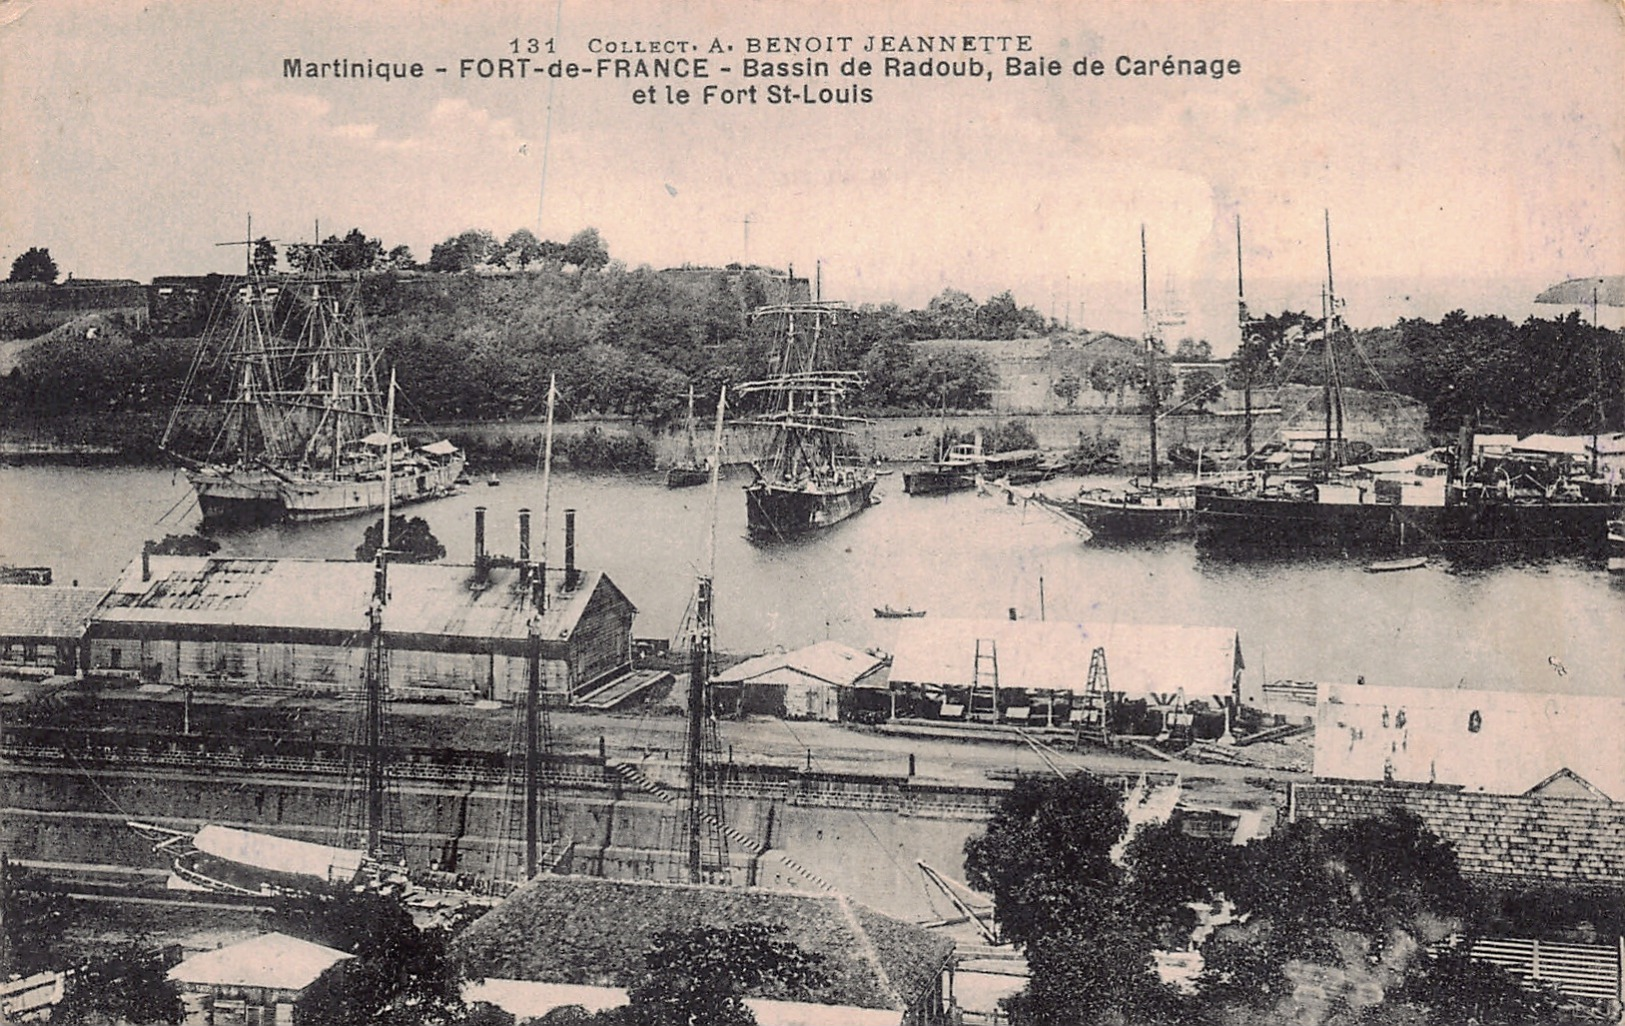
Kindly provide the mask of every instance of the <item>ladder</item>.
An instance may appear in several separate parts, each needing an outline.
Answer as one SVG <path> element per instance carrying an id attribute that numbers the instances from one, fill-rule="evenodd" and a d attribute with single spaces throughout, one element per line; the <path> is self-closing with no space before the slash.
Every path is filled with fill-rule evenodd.
<path id="1" fill-rule="evenodd" d="M 999 716 L 998 699 L 998 666 L 995 640 L 990 638 L 978 638 L 976 642 L 973 681 L 967 713 L 970 719 L 997 722 Z M 990 692 L 986 706 L 979 704 L 979 697 L 985 687 Z"/>
<path id="2" fill-rule="evenodd" d="M 1077 729 L 1074 747 L 1080 747 L 1085 742 L 1103 747 L 1109 747 L 1111 743 L 1109 716 L 1109 696 L 1110 690 L 1105 651 L 1103 647 L 1097 647 L 1092 650 L 1085 692 L 1082 697 L 1082 704 L 1073 714 Z"/>

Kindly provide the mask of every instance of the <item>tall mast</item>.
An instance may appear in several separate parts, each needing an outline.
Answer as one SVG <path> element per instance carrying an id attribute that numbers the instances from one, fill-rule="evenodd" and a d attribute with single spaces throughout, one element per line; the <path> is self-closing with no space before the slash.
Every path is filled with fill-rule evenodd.
<path id="1" fill-rule="evenodd" d="M 702 823 L 708 815 L 721 819 L 720 794 L 715 809 L 707 809 L 706 785 L 709 768 L 706 763 L 705 740 L 712 711 L 709 707 L 709 684 L 714 630 L 713 583 L 715 560 L 715 527 L 719 485 L 720 450 L 726 398 L 725 386 L 719 396 L 713 439 L 710 491 L 710 512 L 705 569 L 696 581 L 695 615 L 689 657 L 688 727 L 685 757 L 687 772 L 687 878 L 690 883 L 703 883 L 703 850 L 706 833 Z M 720 823 L 713 823 L 713 833 L 721 843 Z M 726 866 L 726 854 L 719 851 L 722 868 Z"/>
<path id="2" fill-rule="evenodd" d="M 544 450 L 543 486 L 544 492 L 540 568 L 524 568 L 532 574 L 533 602 L 528 634 L 529 641 L 525 733 L 525 787 L 524 808 L 525 880 L 533 879 L 537 872 L 540 838 L 541 680 L 542 621 L 546 606 L 547 588 L 546 578 L 551 466 L 556 375 L 550 375 Z"/>
<path id="3" fill-rule="evenodd" d="M 381 850 L 384 814 L 383 698 L 386 685 L 387 656 L 382 633 L 383 612 L 388 596 L 387 574 L 393 483 L 393 444 L 395 377 L 392 368 L 386 412 L 385 431 L 389 438 L 385 451 L 383 521 L 379 548 L 375 557 L 374 592 L 369 608 L 370 647 L 366 691 L 365 757 L 366 761 L 367 853 L 375 858 Z"/>
<path id="4" fill-rule="evenodd" d="M 1254 432 L 1252 397 L 1252 383 L 1255 355 L 1250 351 L 1248 343 L 1249 329 L 1249 317 L 1244 296 L 1242 235 L 1239 213 L 1235 217 L 1237 264 L 1238 306 L 1238 320 L 1240 331 L 1240 354 L 1243 360 L 1244 440 L 1244 456 L 1250 458 L 1253 452 Z"/>
<path id="5" fill-rule="evenodd" d="M 1157 424 L 1158 402 L 1155 353 L 1153 344 L 1154 332 L 1148 299 L 1148 277 L 1145 228 L 1143 222 L 1141 226 L 1142 272 L 1142 313 L 1144 319 L 1147 387 L 1149 418 L 1150 482 L 1154 487 L 1158 480 L 1157 451 Z"/>
<path id="6" fill-rule="evenodd" d="M 1341 383 L 1332 343 L 1333 323 L 1337 316 L 1329 219 L 1329 209 L 1324 214 L 1327 267 L 1326 285 L 1323 294 L 1323 328 L 1324 374 L 1323 398 L 1326 406 L 1326 472 L 1329 477 L 1337 461 L 1341 460 L 1343 445 Z M 1335 435 L 1333 430 L 1334 415 L 1336 422 Z"/>

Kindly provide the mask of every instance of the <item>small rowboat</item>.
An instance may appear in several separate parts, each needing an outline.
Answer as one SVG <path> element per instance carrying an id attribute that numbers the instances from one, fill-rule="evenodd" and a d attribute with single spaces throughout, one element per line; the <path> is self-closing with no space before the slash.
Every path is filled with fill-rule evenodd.
<path id="1" fill-rule="evenodd" d="M 1427 557 L 1411 557 L 1400 559 L 1373 562 L 1365 568 L 1368 573 L 1375 573 L 1391 572 L 1415 569 L 1427 566 Z"/>
<path id="2" fill-rule="evenodd" d="M 874 607 L 874 615 L 878 618 L 914 618 L 926 616 L 926 610 L 917 610 L 910 607 L 902 609 L 896 609 L 888 605 L 883 607 Z"/>

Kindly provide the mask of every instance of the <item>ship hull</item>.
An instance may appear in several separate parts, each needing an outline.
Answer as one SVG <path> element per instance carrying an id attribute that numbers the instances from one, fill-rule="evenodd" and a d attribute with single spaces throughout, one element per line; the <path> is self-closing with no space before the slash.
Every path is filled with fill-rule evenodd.
<path id="1" fill-rule="evenodd" d="M 381 511 L 385 504 L 385 484 L 381 478 L 366 479 L 308 479 L 283 482 L 281 493 L 286 519 L 301 522 L 336 519 Z M 391 506 L 399 506 L 441 497 L 453 493 L 466 461 L 459 454 L 456 458 L 437 464 L 403 467 L 392 473 Z"/>
<path id="2" fill-rule="evenodd" d="M 816 489 L 799 489 L 760 481 L 746 487 L 748 529 L 752 537 L 762 539 L 790 537 L 824 529 L 851 517 L 869 506 L 875 482 L 873 478 L 864 478 L 844 486 L 827 486 Z"/>
<path id="3" fill-rule="evenodd" d="M 1042 503 L 1062 516 L 1085 526 L 1092 536 L 1104 540 L 1136 541 L 1188 536 L 1193 531 L 1195 514 L 1194 501 L 1190 495 L 1175 495 L 1161 496 L 1118 496 L 1095 499 L 1081 496 L 1071 500 L 1041 499 Z"/>
<path id="4" fill-rule="evenodd" d="M 1328 503 L 1288 497 L 1237 495 L 1199 490 L 1196 499 L 1196 534 L 1199 543 L 1217 548 L 1266 549 L 1323 549 L 1385 551 L 1413 548 L 1443 539 L 1445 507 L 1379 504 Z"/>
<path id="5" fill-rule="evenodd" d="M 1444 531 L 1446 540 L 1468 552 L 1479 551 L 1492 555 L 1502 553 L 1557 556 L 1570 555 L 1603 558 L 1609 554 L 1609 504 L 1602 502 L 1553 502 L 1536 500 L 1476 499 L 1470 497 L 1448 508 Z"/>
<path id="6" fill-rule="evenodd" d="M 667 470 L 666 486 L 673 489 L 698 486 L 709 482 L 710 473 L 708 468 L 695 466 L 673 466 Z"/>
<path id="7" fill-rule="evenodd" d="M 229 472 L 207 469 L 187 473 L 196 493 L 205 525 L 212 527 L 256 526 L 285 521 L 306 522 L 341 518 L 383 511 L 386 490 L 381 476 L 366 478 L 319 478 L 290 474 L 280 476 L 264 471 Z M 452 494 L 467 460 L 459 453 L 444 462 L 404 466 L 392 475 L 392 505 L 399 506 Z"/>
<path id="8" fill-rule="evenodd" d="M 961 469 L 951 470 L 929 468 L 903 474 L 904 493 L 915 496 L 947 494 L 972 488 L 974 484 L 971 471 Z"/>
<path id="9" fill-rule="evenodd" d="M 195 492 L 204 524 L 211 527 L 248 527 L 280 522 L 285 513 L 280 491 L 280 481 L 272 474 L 262 469 L 225 470 L 211 467 L 200 470 L 188 471 L 186 475 Z"/>

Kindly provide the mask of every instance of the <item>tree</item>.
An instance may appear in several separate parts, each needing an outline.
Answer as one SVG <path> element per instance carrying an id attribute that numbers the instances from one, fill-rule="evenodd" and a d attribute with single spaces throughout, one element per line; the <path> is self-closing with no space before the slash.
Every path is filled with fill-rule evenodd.
<path id="1" fill-rule="evenodd" d="M 1200 412 L 1219 397 L 1221 390 L 1220 382 L 1214 375 L 1205 370 L 1196 370 L 1186 376 L 1181 384 L 1181 399 L 1184 404 Z"/>
<path id="2" fill-rule="evenodd" d="M 522 270 L 532 263 L 542 260 L 546 253 L 543 245 L 529 229 L 522 227 L 513 231 L 502 246 Z"/>
<path id="3" fill-rule="evenodd" d="M 367 237 L 359 228 L 352 228 L 343 238 L 331 236 L 322 243 L 333 266 L 340 271 L 371 271 L 383 256 L 383 247 L 379 240 Z"/>
<path id="4" fill-rule="evenodd" d="M 65 929 L 72 920 L 73 906 L 64 889 L 49 878 L 13 864 L 0 855 L 0 901 L 3 905 L 3 931 L 0 935 L 0 982 L 14 975 L 27 976 L 56 967 L 61 957 L 59 949 Z"/>
<path id="5" fill-rule="evenodd" d="M 409 246 L 402 244 L 394 247 L 385 255 L 384 262 L 387 267 L 397 270 L 412 270 L 417 268 L 417 262 Z"/>
<path id="6" fill-rule="evenodd" d="M 198 557 L 211 555 L 219 550 L 220 546 L 217 541 L 198 534 L 188 534 L 184 535 L 166 534 L 162 540 L 148 543 L 148 552 L 152 555 L 165 555 Z"/>
<path id="7" fill-rule="evenodd" d="M 433 562 L 445 558 L 446 548 L 433 534 L 427 522 L 418 517 L 407 518 L 403 515 L 392 514 L 390 520 L 390 558 L 398 562 L 421 563 Z M 354 552 L 358 561 L 373 561 L 382 543 L 383 522 L 381 518 L 366 529 L 363 541 Z"/>
<path id="8" fill-rule="evenodd" d="M 750 1026 L 757 1021 L 744 1002 L 745 995 L 789 1000 L 807 1000 L 830 981 L 821 967 L 824 956 L 806 951 L 782 937 L 782 928 L 755 921 L 725 928 L 703 927 L 685 931 L 664 931 L 656 935 L 646 958 L 647 976 L 630 989 L 627 1020 L 647 1026 L 689 1026 L 692 1022 L 718 1026 Z"/>
<path id="9" fill-rule="evenodd" d="M 563 263 L 578 267 L 581 271 L 596 271 L 609 263 L 609 253 L 606 245 L 595 228 L 587 227 L 574 234 L 565 246 L 563 254 Z"/>
<path id="10" fill-rule="evenodd" d="M 304 994 L 295 1017 L 309 1026 L 352 1026 L 372 1022 L 398 1026 L 438 1026 L 458 1022 L 470 1011 L 461 999 L 461 977 L 449 953 L 447 930 L 439 929 L 418 930 L 405 906 L 396 897 L 367 892 L 308 896 L 279 910 L 272 921 L 275 928 L 355 956 L 326 973 Z"/>
<path id="11" fill-rule="evenodd" d="M 275 270 L 278 260 L 278 252 L 274 244 L 266 237 L 262 236 L 254 241 L 251 248 L 250 261 L 250 271 L 255 275 L 262 276 L 270 274 Z"/>
<path id="12" fill-rule="evenodd" d="M 58 267 L 46 248 L 31 247 L 13 260 L 8 281 L 13 282 L 36 282 L 49 285 L 54 284 L 59 274 Z"/>
<path id="13" fill-rule="evenodd" d="M 1209 362 L 1212 358 L 1211 344 L 1204 340 L 1188 338 L 1179 339 L 1171 359 L 1180 362 Z"/>
<path id="14" fill-rule="evenodd" d="M 1173 1000 L 1152 974 L 1153 924 L 1133 902 L 1124 867 L 1114 860 L 1112 853 L 1129 829 L 1121 789 L 1081 772 L 1066 778 L 1022 778 L 996 809 L 984 833 L 966 842 L 965 872 L 971 886 L 993 893 L 995 914 L 1002 932 L 1025 950 L 1031 972 L 1028 988 L 1010 1007 L 1014 1021 L 1045 1026 L 1104 1021 L 1112 1013 L 1129 1022 L 1140 1011 L 1149 1014 Z"/>
<path id="15" fill-rule="evenodd" d="M 1068 372 L 1064 374 L 1052 383 L 1052 392 L 1063 401 L 1068 409 L 1074 408 L 1077 399 L 1081 391 L 1081 383 L 1076 374 Z"/>
<path id="16" fill-rule="evenodd" d="M 142 1026 L 155 1023 L 181 1023 L 183 1012 L 178 985 L 167 977 L 167 968 L 160 959 L 136 946 L 129 946 L 110 955 L 94 958 L 79 968 L 71 979 L 63 999 L 52 1011 L 51 1022 L 72 1026 L 119 1022 Z"/>

